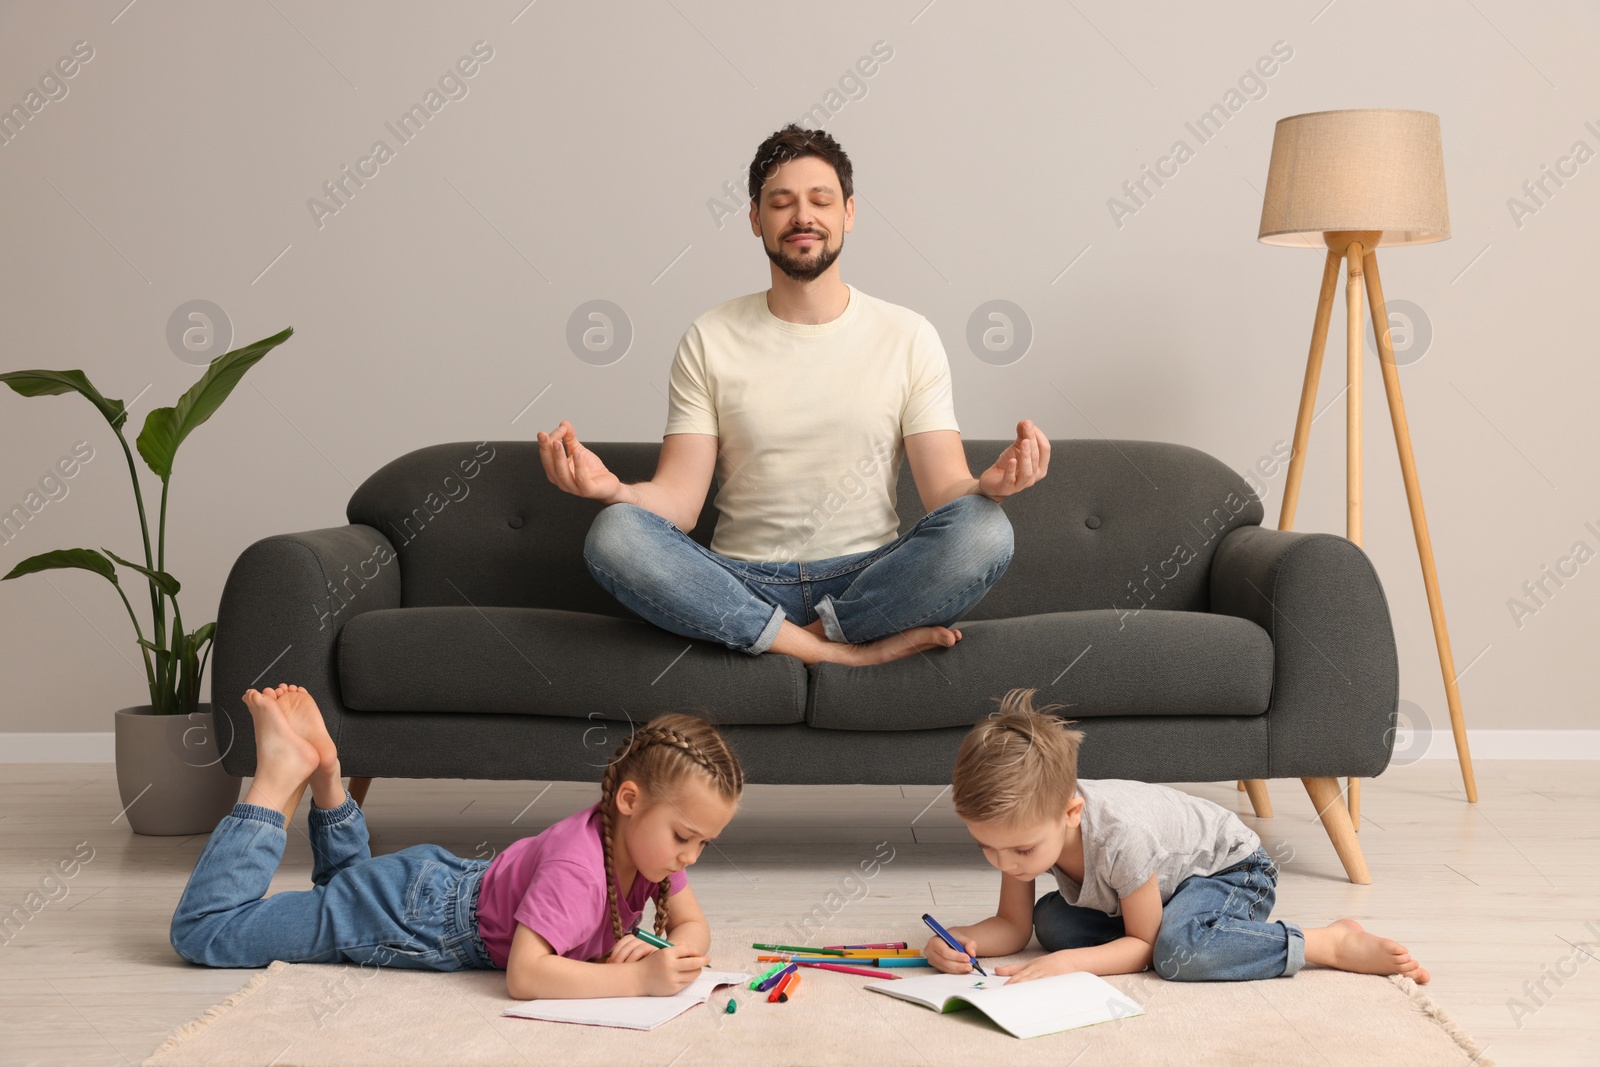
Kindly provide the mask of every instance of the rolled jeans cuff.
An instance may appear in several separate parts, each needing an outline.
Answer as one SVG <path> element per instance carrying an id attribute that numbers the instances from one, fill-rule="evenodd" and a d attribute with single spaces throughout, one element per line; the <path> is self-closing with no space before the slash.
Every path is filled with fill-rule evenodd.
<path id="1" fill-rule="evenodd" d="M 308 817 L 308 823 L 324 827 L 334 827 L 352 818 L 358 813 L 359 809 L 352 796 L 347 793 L 345 801 L 340 805 L 332 809 L 321 809 L 312 803 Z"/>
<path id="2" fill-rule="evenodd" d="M 829 594 L 821 598 L 815 608 L 816 613 L 823 624 L 823 629 L 828 640 L 838 643 L 850 643 L 844 635 L 836 614 L 833 603 L 833 596 Z"/>
<path id="3" fill-rule="evenodd" d="M 1305 939 L 1302 929 L 1298 924 L 1280 920 L 1287 933 L 1287 958 L 1282 977 L 1290 977 L 1296 974 L 1305 964 Z"/>
<path id="4" fill-rule="evenodd" d="M 281 830 L 286 829 L 287 822 L 282 812 L 276 809 L 242 801 L 238 801 L 230 813 L 232 817 L 248 821 L 257 821 L 269 824 Z"/>
<path id="5" fill-rule="evenodd" d="M 753 643 L 744 650 L 753 655 L 759 655 L 765 653 L 773 643 L 786 617 L 784 609 L 780 606 L 774 606 L 773 614 L 761 632 Z"/>

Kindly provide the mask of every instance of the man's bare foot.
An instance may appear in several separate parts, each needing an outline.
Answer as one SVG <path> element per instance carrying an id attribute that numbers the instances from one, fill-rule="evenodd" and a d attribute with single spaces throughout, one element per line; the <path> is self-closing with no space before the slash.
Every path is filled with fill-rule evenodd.
<path id="1" fill-rule="evenodd" d="M 1430 979 L 1429 972 L 1413 959 L 1406 947 L 1398 942 L 1368 932 L 1354 919 L 1340 919 L 1326 927 L 1304 930 L 1307 961 L 1353 972 L 1382 975 L 1403 974 L 1420 984 L 1426 984 Z"/>
<path id="2" fill-rule="evenodd" d="M 854 645 L 838 646 L 854 653 L 853 657 L 840 661 L 854 665 L 870 665 L 888 662 L 933 649 L 952 647 L 962 639 L 961 631 L 941 626 L 922 626 L 870 642 Z"/>
<path id="3" fill-rule="evenodd" d="M 796 656 L 805 663 L 832 662 L 855 666 L 880 664 L 925 651 L 953 646 L 963 638 L 960 630 L 941 626 L 922 626 L 870 642 L 858 644 L 836 643 L 814 632 L 811 624 L 803 628 L 785 620 L 769 651 Z"/>
<path id="4" fill-rule="evenodd" d="M 301 787 L 319 766 L 319 756 L 315 748 L 293 729 L 277 700 L 275 690 L 258 691 L 250 688 L 243 697 L 254 721 L 257 756 L 257 768 L 244 802 L 283 811 L 298 798 Z"/>

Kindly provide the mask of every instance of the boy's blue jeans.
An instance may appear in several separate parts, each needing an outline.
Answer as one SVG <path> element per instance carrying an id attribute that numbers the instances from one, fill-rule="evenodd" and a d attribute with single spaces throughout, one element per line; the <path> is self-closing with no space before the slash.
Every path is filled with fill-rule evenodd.
<path id="1" fill-rule="evenodd" d="M 813 561 L 788 563 L 734 560 L 709 551 L 664 517 L 633 504 L 619 503 L 602 508 L 589 529 L 584 549 L 585 563 L 598 584 L 640 617 L 668 631 L 758 655 L 769 649 L 785 618 L 802 627 L 820 617 L 828 640 L 860 644 L 924 625 L 951 625 L 976 604 L 1007 569 L 1014 549 L 1011 524 L 1000 504 L 980 495 L 964 495 L 927 513 L 894 541 L 869 551 Z"/>
<path id="2" fill-rule="evenodd" d="M 262 968 L 276 959 L 291 962 L 349 962 L 444 971 L 494 967 L 477 929 L 477 895 L 488 860 L 463 859 L 436 845 L 419 845 L 374 858 L 370 852 L 365 821 L 353 798 L 331 811 L 312 807 L 307 822 L 314 856 L 313 889 L 264 895 L 281 860 L 287 835 L 281 811 L 241 802 L 215 827 L 173 915 L 170 938 L 177 955 L 191 962 L 218 967 Z"/>
<path id="3" fill-rule="evenodd" d="M 1238 864 L 1208 876 L 1194 875 L 1183 880 L 1164 907 L 1151 966 L 1163 978 L 1179 981 L 1251 980 L 1294 975 L 1305 963 L 1305 941 L 1300 925 L 1284 921 L 1266 921 L 1274 903 L 1278 871 L 1263 846 Z M 1126 935 L 1122 917 L 1066 903 L 1057 890 L 1040 897 L 1034 908 L 1035 934 L 1047 952 L 1104 944 Z"/>

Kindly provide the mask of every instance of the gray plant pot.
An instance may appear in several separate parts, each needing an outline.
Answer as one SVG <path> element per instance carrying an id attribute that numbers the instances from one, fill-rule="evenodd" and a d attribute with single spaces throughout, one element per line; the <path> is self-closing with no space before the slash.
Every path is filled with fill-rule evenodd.
<path id="1" fill-rule="evenodd" d="M 115 745 L 118 786 L 126 820 L 136 834 L 167 836 L 209 833 L 237 802 L 243 780 L 227 773 L 220 760 L 232 742 L 231 736 L 218 739 L 214 729 L 211 703 L 201 703 L 193 715 L 155 715 L 150 705 L 119 709 L 115 715 Z"/>

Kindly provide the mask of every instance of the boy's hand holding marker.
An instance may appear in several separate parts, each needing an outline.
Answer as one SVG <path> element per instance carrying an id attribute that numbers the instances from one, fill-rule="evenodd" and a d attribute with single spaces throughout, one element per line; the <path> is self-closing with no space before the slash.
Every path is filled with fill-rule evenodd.
<path id="1" fill-rule="evenodd" d="M 927 957 L 936 942 L 953 966 L 944 967 L 934 962 L 935 967 L 954 973 L 965 973 L 974 969 L 987 978 L 987 973 L 977 959 L 976 942 L 959 937 L 945 928 L 929 914 L 923 913 L 923 921 L 935 933 L 923 955 Z M 956 963 L 962 964 L 958 969 Z"/>
<path id="2" fill-rule="evenodd" d="M 931 937 L 924 948 L 923 953 L 928 963 L 938 970 L 946 973 L 961 974 L 974 972 L 971 959 L 978 956 L 976 942 L 967 937 L 961 931 L 960 927 L 950 929 L 951 934 L 962 944 L 964 951 L 958 952 L 938 936 Z"/>

